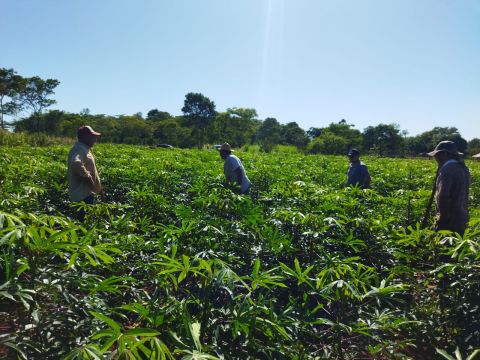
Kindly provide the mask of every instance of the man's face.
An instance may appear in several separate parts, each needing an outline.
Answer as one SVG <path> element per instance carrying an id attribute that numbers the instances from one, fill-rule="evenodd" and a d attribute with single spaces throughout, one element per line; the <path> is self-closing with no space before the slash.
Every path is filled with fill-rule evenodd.
<path id="1" fill-rule="evenodd" d="M 95 146 L 94 145 L 97 141 L 97 137 L 96 135 L 88 134 L 84 134 L 79 140 L 91 148 L 91 147 Z"/>
<path id="2" fill-rule="evenodd" d="M 440 151 L 434 155 L 435 160 L 436 160 L 438 165 L 441 166 L 447 161 L 448 161 L 449 157 L 447 153 L 443 151 Z"/>
<path id="3" fill-rule="evenodd" d="M 221 150 L 220 151 L 220 156 L 222 159 L 226 159 L 226 158 L 230 153 L 229 151 Z"/>
<path id="4" fill-rule="evenodd" d="M 359 160 L 359 155 L 351 155 L 350 157 L 349 155 L 349 160 L 351 163 L 355 162 Z"/>

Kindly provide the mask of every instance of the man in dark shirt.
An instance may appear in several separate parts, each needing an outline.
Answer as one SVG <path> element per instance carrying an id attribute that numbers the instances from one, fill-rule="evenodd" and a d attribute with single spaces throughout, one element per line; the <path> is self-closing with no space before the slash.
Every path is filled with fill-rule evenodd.
<path id="1" fill-rule="evenodd" d="M 469 220 L 468 201 L 470 178 L 470 173 L 461 157 L 463 154 L 457 150 L 455 143 L 451 141 L 441 141 L 432 152 L 427 154 L 434 157 L 438 165 L 438 174 L 436 179 L 435 192 L 436 215 L 435 230 L 449 230 L 463 235 L 466 229 Z"/>
<path id="2" fill-rule="evenodd" d="M 369 174 L 368 167 L 359 159 L 360 155 L 359 151 L 355 149 L 349 150 L 348 156 L 350 163 L 351 163 L 347 173 L 347 186 L 358 186 L 363 189 L 366 189 L 370 187 L 371 178 Z"/>

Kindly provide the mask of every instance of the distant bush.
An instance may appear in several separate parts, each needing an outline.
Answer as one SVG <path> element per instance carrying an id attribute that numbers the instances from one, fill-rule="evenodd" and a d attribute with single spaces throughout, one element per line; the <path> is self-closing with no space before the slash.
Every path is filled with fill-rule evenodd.
<path id="1" fill-rule="evenodd" d="M 308 144 L 307 151 L 311 154 L 321 154 L 336 155 L 340 155 L 345 153 L 348 146 L 348 140 L 343 137 L 339 136 L 327 131 L 325 131 L 322 135 L 316 138 Z"/>
<path id="2" fill-rule="evenodd" d="M 281 153 L 296 154 L 300 152 L 301 152 L 296 146 L 292 145 L 277 145 L 277 146 L 273 148 L 271 152 L 274 153 Z"/>
<path id="3" fill-rule="evenodd" d="M 28 134 L 23 132 L 15 133 L 3 130 L 0 130 L 0 146 L 21 146 L 25 145 L 36 146 L 64 145 L 70 144 L 75 141 L 73 138 L 65 137 L 61 137 L 51 136 L 44 133 L 40 133 Z"/>
<path id="4" fill-rule="evenodd" d="M 244 152 L 253 153 L 258 153 L 262 150 L 260 150 L 260 145 L 256 144 L 254 145 L 250 144 L 246 144 L 240 149 Z"/>

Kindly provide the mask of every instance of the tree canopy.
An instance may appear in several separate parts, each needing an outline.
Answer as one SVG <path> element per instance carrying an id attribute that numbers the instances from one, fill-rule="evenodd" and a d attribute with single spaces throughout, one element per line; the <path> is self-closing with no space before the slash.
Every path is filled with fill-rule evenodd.
<path id="1" fill-rule="evenodd" d="M 94 115 L 86 108 L 77 113 L 70 113 L 59 110 L 44 111 L 56 102 L 52 97 L 60 81 L 53 79 L 43 79 L 37 76 L 25 77 L 19 75 L 12 69 L 0 68 L 0 129 L 5 129 L 8 124 L 4 116 L 11 118 L 19 114 L 28 114 L 13 121 L 13 129 L 18 132 L 43 133 L 60 136 L 74 137 L 78 128 L 82 125 L 89 124 L 102 133 L 102 141 L 119 143 L 148 144 L 166 143 L 178 147 L 201 147 L 207 144 L 216 144 L 228 142 L 236 148 L 249 144 L 259 144 L 261 149 L 268 152 L 278 145 L 292 145 L 305 152 L 344 155 L 351 146 L 358 149 L 364 154 L 375 154 L 383 156 L 420 155 L 432 150 L 440 140 L 450 140 L 455 142 L 460 151 L 472 154 L 480 152 L 480 142 L 477 138 L 467 142 L 455 127 L 435 127 L 416 136 L 406 136 L 406 131 L 400 129 L 399 125 L 382 123 L 366 127 L 362 132 L 343 119 L 323 127 L 310 127 L 306 132 L 294 121 L 283 124 L 273 117 L 268 117 L 263 120 L 259 119 L 256 109 L 250 108 L 232 107 L 222 112 L 217 112 L 215 102 L 201 93 L 188 92 L 185 96 L 182 115 L 176 116 L 156 108 L 149 110 L 145 119 L 141 112 L 131 115 L 112 116 L 101 114 Z"/>
<path id="2" fill-rule="evenodd" d="M 37 118 L 36 131 L 40 131 L 40 120 L 39 116 L 43 110 L 57 102 L 49 97 L 54 94 L 54 89 L 61 83 L 55 79 L 43 79 L 37 76 L 31 77 L 23 77 L 19 75 L 12 69 L 0 68 L 0 114 L 1 112 L 0 128 L 5 129 L 6 125 L 3 115 L 13 115 L 24 110 L 30 110 L 33 117 Z"/>
<path id="3" fill-rule="evenodd" d="M 192 126 L 192 131 L 195 135 L 197 139 L 197 144 L 199 148 L 202 146 L 205 140 L 206 130 L 213 120 L 216 114 L 215 107 L 215 103 L 201 93 L 188 93 L 185 97 L 184 104 L 182 111 L 186 120 L 188 125 Z"/>

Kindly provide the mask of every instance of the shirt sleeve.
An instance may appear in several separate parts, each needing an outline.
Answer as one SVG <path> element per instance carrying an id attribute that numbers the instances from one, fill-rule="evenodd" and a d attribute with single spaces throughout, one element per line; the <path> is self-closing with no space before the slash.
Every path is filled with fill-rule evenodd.
<path id="1" fill-rule="evenodd" d="M 81 151 L 78 151 L 73 157 L 71 162 L 72 170 L 79 176 L 88 179 L 93 185 L 93 179 L 92 175 L 86 168 L 84 164 L 87 159 L 87 154 Z"/>
<path id="2" fill-rule="evenodd" d="M 437 180 L 437 187 L 436 196 L 437 210 L 439 215 L 438 222 L 441 223 L 446 220 L 450 217 L 451 201 L 450 194 L 453 183 L 453 178 L 451 174 L 447 173 L 441 173 Z"/>
<path id="3" fill-rule="evenodd" d="M 362 182 L 363 183 L 367 182 L 366 181 L 369 177 L 369 171 L 367 166 L 365 165 L 363 165 L 361 170 Z"/>
<path id="4" fill-rule="evenodd" d="M 362 165 L 361 168 L 361 173 L 362 179 L 365 179 L 369 174 L 368 167 L 366 165 Z"/>
<path id="5" fill-rule="evenodd" d="M 350 166 L 347 172 L 347 179 L 346 186 L 350 186 L 352 183 L 352 170 Z"/>
<path id="6" fill-rule="evenodd" d="M 227 158 L 227 166 L 228 170 L 232 172 L 236 170 L 240 165 L 239 161 L 235 158 L 231 156 Z"/>

